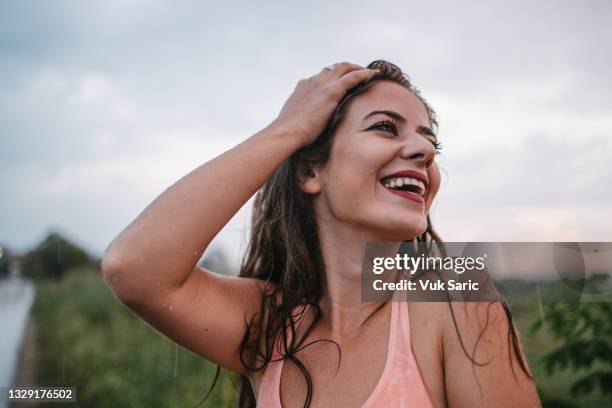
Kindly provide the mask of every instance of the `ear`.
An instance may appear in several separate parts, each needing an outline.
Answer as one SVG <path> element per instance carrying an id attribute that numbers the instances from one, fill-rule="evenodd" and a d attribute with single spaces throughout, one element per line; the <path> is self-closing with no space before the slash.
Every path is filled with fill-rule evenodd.
<path id="1" fill-rule="evenodd" d="M 321 184 L 320 175 L 319 171 L 317 167 L 306 163 L 303 163 L 298 166 L 298 178 L 300 190 L 306 193 L 311 194 L 318 194 L 321 190 Z"/>

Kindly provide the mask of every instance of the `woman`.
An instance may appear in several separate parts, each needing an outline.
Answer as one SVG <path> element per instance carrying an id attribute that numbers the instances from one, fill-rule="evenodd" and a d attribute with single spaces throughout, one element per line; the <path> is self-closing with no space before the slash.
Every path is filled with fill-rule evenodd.
<path id="1" fill-rule="evenodd" d="M 360 280 L 364 242 L 438 241 L 427 216 L 440 184 L 440 174 L 435 159 L 439 147 L 434 112 L 395 64 L 377 60 L 366 67 L 344 62 L 336 64 L 299 83 L 273 123 L 233 148 L 201 166 L 168 188 L 113 241 L 104 255 L 102 268 L 106 280 L 123 303 L 167 336 L 205 358 L 243 376 L 242 406 L 296 407 L 451 406 L 540 406 L 534 383 L 523 356 L 510 313 L 504 303 L 471 302 L 459 307 L 449 302 L 361 302 Z M 195 265 L 211 240 L 256 191 L 250 244 L 239 277 L 220 276 Z M 397 175 L 419 181 L 401 196 L 387 182 Z"/>

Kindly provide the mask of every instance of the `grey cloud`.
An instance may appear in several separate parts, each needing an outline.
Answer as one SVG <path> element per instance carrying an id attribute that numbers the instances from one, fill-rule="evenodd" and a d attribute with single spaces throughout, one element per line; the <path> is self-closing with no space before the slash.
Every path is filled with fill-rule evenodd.
<path id="1" fill-rule="evenodd" d="M 586 145 L 574 141 L 568 138 L 563 139 L 553 138 L 545 134 L 532 134 L 524 140 L 519 148 L 511 151 L 498 149 L 494 149 L 458 159 L 449 158 L 445 167 L 447 198 L 452 201 L 452 207 L 456 210 L 463 210 L 471 208 L 498 208 L 528 204 L 535 206 L 567 206 L 610 205 L 612 201 L 612 190 L 603 188 L 612 177 L 612 169 L 609 165 L 609 159 L 612 155 L 612 143 L 609 138 L 594 138 Z"/>
<path id="2" fill-rule="evenodd" d="M 202 160 L 239 142 L 271 121 L 299 78 L 314 74 L 323 66 L 344 59 L 364 64 L 375 58 L 386 58 L 403 67 L 427 95 L 450 95 L 465 102 L 489 100 L 488 112 L 503 111 L 512 86 L 532 88 L 531 103 L 542 100 L 539 111 L 551 110 L 580 122 L 611 109 L 609 67 L 612 62 L 612 5 L 608 2 L 472 2 L 470 7 L 456 2 L 353 2 L 350 8 L 338 2 L 264 3 L 131 1 L 63 1 L 30 3 L 10 1 L 0 3 L 0 71 L 2 75 L 0 125 L 3 142 L 0 181 L 13 189 L 11 199 L 0 204 L 0 210 L 12 220 L 2 232 L 19 245 L 29 244 L 50 224 L 65 226 L 99 252 L 118 229 L 155 197 L 151 179 L 142 191 L 133 188 L 148 158 L 167 159 L 168 172 L 172 174 L 169 144 L 201 149 L 200 139 L 208 142 L 212 148 L 201 153 Z M 495 140 L 482 152 L 465 159 L 449 150 L 447 195 L 452 200 L 440 203 L 437 210 L 448 215 L 461 208 L 503 208 L 528 202 L 546 207 L 560 202 L 575 206 L 611 203 L 611 194 L 596 186 L 611 175 L 605 157 L 610 151 L 605 122 L 602 133 L 585 134 L 585 142 L 567 143 L 557 134 L 543 123 L 521 148 L 514 152 L 503 151 Z M 49 178 L 49 186 L 74 182 L 71 178 L 56 180 L 73 171 L 91 171 L 104 194 L 75 183 L 82 190 L 43 199 L 40 181 Z M 114 184 L 118 171 L 106 176 L 114 162 L 129 174 L 127 187 Z M 486 183 L 467 194 L 465 181 L 484 177 Z M 441 116 L 443 129 L 450 136 L 457 125 Z M 125 208 L 108 207 L 119 197 L 124 197 Z M 577 173 L 590 175 L 583 184 L 571 178 Z M 559 91 L 543 98 L 548 88 L 558 89 L 558 81 L 565 81 Z M 473 132 L 484 132 L 474 116 Z M 507 193 L 521 190 L 525 195 Z"/>

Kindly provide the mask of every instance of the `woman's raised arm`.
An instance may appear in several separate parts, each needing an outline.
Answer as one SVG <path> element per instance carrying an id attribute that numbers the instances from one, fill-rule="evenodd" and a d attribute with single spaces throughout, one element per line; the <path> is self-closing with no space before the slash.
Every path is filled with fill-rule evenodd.
<path id="1" fill-rule="evenodd" d="M 312 142 L 323 130 L 331 114 L 348 89 L 367 78 L 371 71 L 353 64 L 341 63 L 306 80 L 301 80 L 275 120 L 267 127 L 236 146 L 192 171 L 163 192 L 130 224 L 111 242 L 102 259 L 102 270 L 105 280 L 119 299 L 136 313 L 167 336 L 204 357 L 233 371 L 242 373 L 244 369 L 238 355 L 239 344 L 245 329 L 244 322 L 259 310 L 260 294 L 260 282 L 253 279 L 219 276 L 196 266 L 198 260 L 214 237 L 231 218 L 262 185 L 278 166 L 299 148 Z"/>

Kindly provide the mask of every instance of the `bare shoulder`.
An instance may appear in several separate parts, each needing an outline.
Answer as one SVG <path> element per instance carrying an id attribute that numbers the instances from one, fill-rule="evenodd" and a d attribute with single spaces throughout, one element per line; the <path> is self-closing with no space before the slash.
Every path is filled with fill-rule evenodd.
<path id="1" fill-rule="evenodd" d="M 449 405 L 465 406 L 508 406 L 535 407 L 540 406 L 538 395 L 522 349 L 518 332 L 510 323 L 510 310 L 500 301 L 483 301 L 481 302 L 451 302 L 446 304 L 447 311 L 441 311 L 442 345 L 444 358 L 445 384 Z"/>
<path id="2" fill-rule="evenodd" d="M 506 339 L 510 334 L 509 310 L 499 301 L 477 301 L 473 302 L 440 302 L 440 326 L 442 330 L 443 344 L 444 348 L 452 348 L 457 346 L 474 348 L 478 345 L 483 344 L 476 352 L 482 357 L 500 352 L 499 347 L 507 343 Z"/>
<path id="3" fill-rule="evenodd" d="M 524 371 L 521 362 L 524 362 L 526 370 L 530 373 L 520 341 L 520 334 L 515 330 L 517 351 L 510 329 L 508 311 L 500 301 L 493 302 L 409 302 L 409 309 L 412 347 L 425 384 L 435 406 L 471 406 L 475 407 L 500 406 L 540 407 L 540 403 L 534 382 Z"/>

